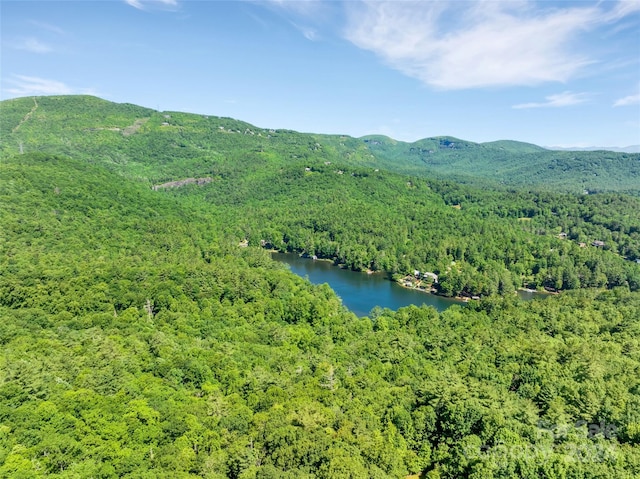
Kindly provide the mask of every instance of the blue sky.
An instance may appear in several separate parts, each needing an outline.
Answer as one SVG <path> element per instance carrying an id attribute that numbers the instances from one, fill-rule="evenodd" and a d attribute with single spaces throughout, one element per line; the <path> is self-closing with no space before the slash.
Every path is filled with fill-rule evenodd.
<path id="1" fill-rule="evenodd" d="M 2 99 L 33 95 L 89 93 L 116 102 L 127 102 L 162 110 L 175 110 L 237 118 L 265 128 L 284 128 L 307 132 L 348 134 L 354 136 L 382 133 L 405 142 L 441 134 L 479 142 L 510 138 L 546 146 L 623 146 L 640 144 L 640 0 L 559 2 L 507 1 L 392 1 L 200 1 L 194 0 L 0 1 L 1 30 L 0 93 Z"/>

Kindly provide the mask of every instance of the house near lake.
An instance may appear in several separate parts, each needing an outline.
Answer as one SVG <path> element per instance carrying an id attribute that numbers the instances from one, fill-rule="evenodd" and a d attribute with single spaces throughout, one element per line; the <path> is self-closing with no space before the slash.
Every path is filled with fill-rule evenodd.
<path id="1" fill-rule="evenodd" d="M 432 272 L 424 272 L 422 275 L 423 279 L 430 279 L 434 282 L 432 283 L 438 283 L 438 275 Z"/>
<path id="2" fill-rule="evenodd" d="M 433 283 L 438 283 L 438 275 L 432 272 L 421 272 L 418 270 L 414 270 L 414 275 L 416 278 L 428 280 L 430 279 Z"/>

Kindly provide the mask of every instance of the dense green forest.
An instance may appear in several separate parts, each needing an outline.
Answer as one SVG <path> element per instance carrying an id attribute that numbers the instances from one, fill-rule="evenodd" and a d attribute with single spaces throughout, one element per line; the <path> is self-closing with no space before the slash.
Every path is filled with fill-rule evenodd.
<path id="1" fill-rule="evenodd" d="M 89 96 L 22 98 L 2 103 L 3 150 L 8 154 L 36 150 L 63 154 L 105 166 L 118 173 L 151 186 L 194 177 L 206 179 L 206 185 L 159 189 L 191 203 L 189 207 L 217 220 L 236 240 L 330 258 L 355 270 L 383 270 L 401 277 L 416 270 L 439 274 L 438 292 L 447 296 L 504 294 L 521 287 L 554 290 L 628 285 L 632 290 L 640 289 L 640 268 L 634 261 L 640 257 L 640 198 L 618 193 L 592 194 L 482 188 L 425 177 L 432 170 L 423 170 L 419 176 L 398 173 L 405 163 L 394 158 L 413 154 L 400 142 L 394 151 L 380 136 L 358 139 L 259 129 L 236 120 L 181 113 L 161 113 L 132 105 L 117 105 Z M 445 142 L 449 151 L 469 151 L 468 161 L 491 148 L 512 154 L 539 154 L 542 162 L 548 152 L 536 146 L 513 142 L 495 142 L 481 147 L 475 144 L 431 139 L 419 143 L 425 148 Z M 640 165 L 640 155 L 612 154 L 618 166 L 609 173 L 633 181 L 635 172 L 626 162 Z M 505 164 L 505 157 L 491 153 L 484 159 L 496 164 Z M 509 158 L 511 168 L 522 164 L 516 156 Z M 584 177 L 579 169 L 564 179 Z M 370 167 L 377 163 L 394 166 L 389 169 Z M 546 176 L 535 177 L 534 183 L 547 181 Z M 380 149 L 386 156 L 373 156 Z"/>
<path id="2" fill-rule="evenodd" d="M 513 141 L 498 141 L 479 144 L 449 137 L 430 138 L 408 143 L 381 136 L 355 138 L 343 135 L 306 134 L 293 131 L 262 128 L 234 119 L 175 112 L 161 112 L 129 104 L 117 104 L 89 96 L 53 96 L 21 98 L 0 102 L 0 130 L 3 140 L 1 150 L 10 153 L 44 151 L 109 163 L 116 170 L 158 183 L 188 176 L 209 174 L 213 171 L 223 174 L 230 169 L 255 168 L 255 162 L 305 161 L 310 166 L 321 165 L 328 161 L 354 167 L 377 168 L 392 172 L 443 179 L 452 179 L 475 185 L 496 187 L 502 185 L 578 193 L 589 192 L 624 192 L 640 195 L 640 154 L 574 151 L 552 151 L 530 144 Z"/>
<path id="3" fill-rule="evenodd" d="M 463 185 L 424 173 L 391 171 L 368 163 L 369 145 L 363 140 L 345 138 L 354 154 L 320 143 L 322 136 L 263 130 L 229 119 L 153 111 L 131 105 L 117 105 L 89 97 L 41 97 L 2 102 L 0 123 L 0 477 L 22 478 L 41 477 L 378 478 L 416 476 L 431 478 L 634 478 L 640 475 L 640 291 L 640 205 L 637 197 L 615 192 L 588 194 Z M 355 269 L 379 269 L 402 275 L 415 269 L 439 272 L 441 294 L 480 293 L 484 299 L 438 312 L 432 308 L 375 309 L 363 319 L 346 310 L 327 285 L 314 286 L 272 261 L 263 246 L 330 257 Z M 546 300 L 523 302 L 508 292 L 523 285 L 567 290 Z M 165 182 L 206 177 L 207 181 L 173 188 Z M 501 145 L 536 153 L 536 146 Z"/>
<path id="4" fill-rule="evenodd" d="M 634 290 L 640 289 L 640 267 L 634 260 L 640 256 L 640 222 L 637 217 L 640 201 L 615 195 L 603 195 L 593 202 L 592 197 L 514 192 L 494 194 L 469 189 L 459 190 L 455 185 L 359 169 L 335 170 L 332 164 L 307 170 L 300 164 L 256 174 L 221 179 L 203 186 L 172 190 L 173 196 L 191 199 L 193 208 L 203 204 L 214 204 L 234 236 L 247 239 L 254 246 L 265 244 L 278 250 L 299 252 L 330 258 L 355 270 L 382 270 L 402 275 L 418 270 L 440 274 L 439 291 L 447 296 L 505 294 L 521 287 L 559 289 L 627 286 Z M 604 247 L 593 246 L 594 241 L 603 241 Z"/>

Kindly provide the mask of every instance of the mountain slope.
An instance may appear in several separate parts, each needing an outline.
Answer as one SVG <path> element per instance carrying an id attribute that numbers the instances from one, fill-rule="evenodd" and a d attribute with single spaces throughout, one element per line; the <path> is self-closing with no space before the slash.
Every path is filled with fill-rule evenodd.
<path id="1" fill-rule="evenodd" d="M 387 171 L 379 166 L 401 161 L 405 145 L 379 136 L 365 140 L 260 129 L 232 119 L 155 111 L 86 97 L 46 98 L 3 103 L 0 183 L 0 478 L 177 478 L 252 479 L 265 478 L 376 479 L 421 475 L 432 479 L 520 477 L 630 479 L 640 476 L 640 292 L 640 266 L 630 260 L 640 257 L 639 198 L 617 194 L 583 195 L 489 190 Z M 441 294 L 480 293 L 487 297 L 444 311 L 413 307 L 394 312 L 377 308 L 365 319 L 348 312 L 327 285 L 313 286 L 272 261 L 262 245 L 333 257 L 355 269 L 373 268 L 402 273 L 428 269 L 439 273 Z M 419 141 L 419 149 L 436 148 L 443 157 L 477 151 L 478 145 L 449 137 Z M 571 290 L 542 301 L 519 302 L 511 290 L 523 284 Z M 159 188 L 151 185 L 190 178 L 208 179 Z M 396 159 L 371 156 L 376 148 Z"/>
<path id="2" fill-rule="evenodd" d="M 502 141 L 478 144 L 447 137 L 420 140 L 414 143 L 404 143 L 379 139 L 373 143 L 368 141 L 369 148 L 386 168 L 413 174 L 426 175 L 452 179 L 472 184 L 480 182 L 508 185 L 514 187 L 519 187 L 579 192 L 620 191 L 636 194 L 640 193 L 640 155 L 624 153 L 582 151 L 584 152 L 546 150 L 537 146 L 518 142 Z"/>
<path id="3" fill-rule="evenodd" d="M 87 96 L 25 98 L 3 101 L 0 105 L 0 151 L 7 153 L 46 151 L 107 163 L 115 170 L 156 183 L 173 180 L 182 176 L 222 174 L 229 169 L 239 168 L 253 161 L 307 161 L 310 166 L 331 162 L 384 169 L 400 173 L 457 180 L 480 185 L 487 184 L 582 192 L 611 191 L 640 192 L 640 155 L 608 152 L 578 152 L 552 151 L 520 142 L 502 141 L 479 144 L 448 137 L 427 138 L 410 144 L 381 136 L 370 136 L 359 139 L 338 135 L 303 134 L 291 131 L 260 128 L 233 119 L 173 112 L 161 112 L 126 104 L 120 105 Z"/>
<path id="4" fill-rule="evenodd" d="M 640 257 L 640 229 L 637 213 L 640 208 L 637 199 L 617 196 L 597 197 L 516 191 L 487 191 L 419 177 L 408 177 L 372 166 L 409 164 L 412 157 L 434 154 L 434 165 L 450 157 L 473 168 L 480 145 L 448 137 L 425 139 L 410 145 L 379 136 L 361 140 L 347 137 L 312 135 L 288 131 L 259 129 L 235 120 L 182 113 L 160 113 L 127 105 L 120 106 L 90 97 L 75 97 L 68 103 L 61 97 L 44 97 L 31 102 L 15 100 L 8 105 L 19 113 L 13 113 L 13 139 L 21 141 L 24 152 L 32 149 L 71 154 L 86 163 L 104 166 L 122 176 L 189 202 L 190 208 L 214 219 L 235 242 L 247 240 L 252 245 L 268 244 L 276 248 L 326 257 L 356 270 L 384 271 L 401 277 L 416 270 L 434 272 L 441 277 L 436 287 L 442 295 L 486 296 L 497 292 L 503 294 L 519 287 L 559 289 L 628 286 L 634 290 L 640 287 L 636 258 Z M 510 153 L 501 149 L 503 171 L 517 171 Z M 530 145 L 510 144 L 510 149 L 532 150 Z M 582 248 L 595 242 L 602 247 Z M 184 184 L 174 190 L 166 185 Z"/>
<path id="5" fill-rule="evenodd" d="M 500 149 L 509 151 L 513 153 L 538 153 L 547 151 L 548 149 L 532 144 L 510 140 L 497 140 L 499 141 L 487 142 L 483 143 L 480 145 L 494 149 Z"/>
<path id="6" fill-rule="evenodd" d="M 15 478 L 127 478 L 156 477 L 372 479 L 420 474 L 433 478 L 483 477 L 631 479 L 640 475 L 640 350 L 638 346 L 640 296 L 621 289 L 608 292 L 582 291 L 520 304 L 514 297 L 492 299 L 439 313 L 432 309 L 412 307 L 396 312 L 377 310 L 368 318 L 358 318 L 344 309 L 327 286 L 314 286 L 278 266 L 260 248 L 239 248 L 215 217 L 193 207 L 195 195 L 168 195 L 108 170 L 104 166 L 44 153 L 3 156 L 0 171 L 0 370 L 0 476 Z M 367 177 L 335 175 L 354 184 Z"/>

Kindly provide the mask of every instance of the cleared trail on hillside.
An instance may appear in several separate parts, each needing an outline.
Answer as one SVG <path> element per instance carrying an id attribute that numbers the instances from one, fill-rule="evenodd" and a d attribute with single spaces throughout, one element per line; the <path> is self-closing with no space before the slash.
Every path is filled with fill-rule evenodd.
<path id="1" fill-rule="evenodd" d="M 13 133 L 17 132 L 20 127 L 30 118 L 37 109 L 38 105 L 36 97 L 33 98 L 34 102 L 34 106 L 24 117 L 18 124 L 17 126 L 12 129 L 12 133 Z"/>

